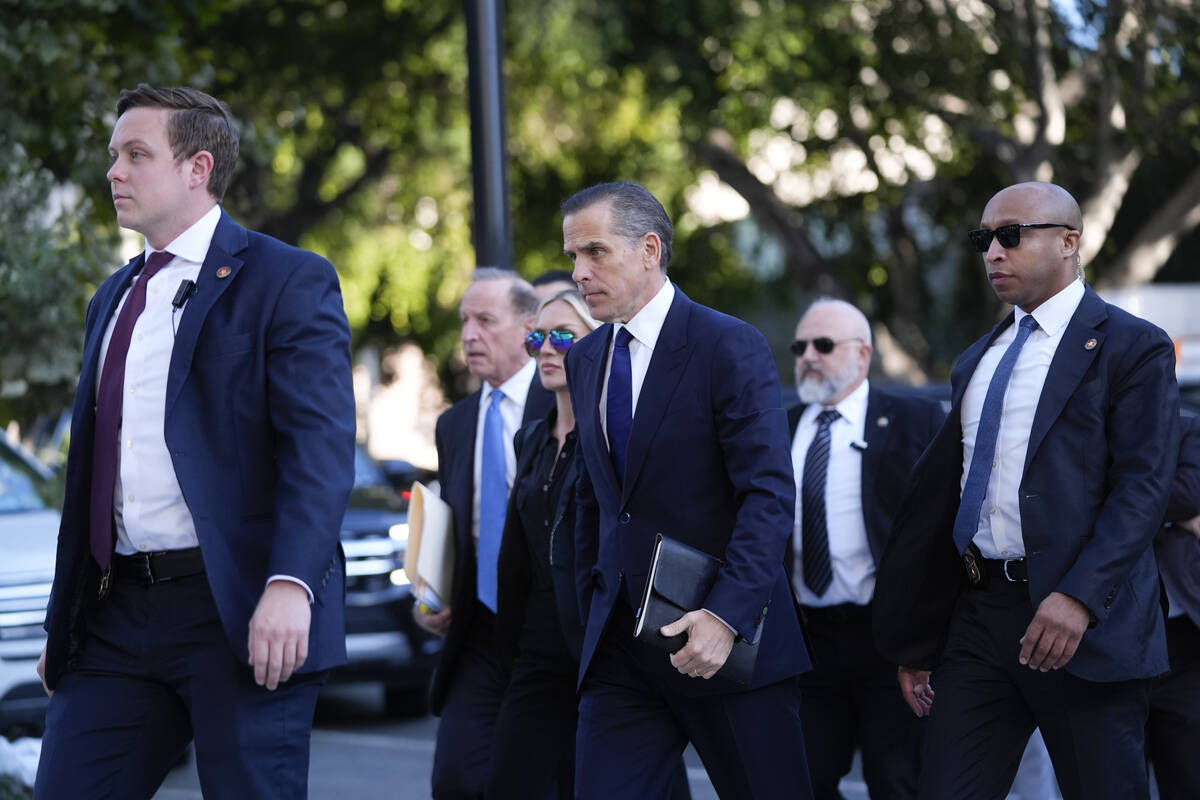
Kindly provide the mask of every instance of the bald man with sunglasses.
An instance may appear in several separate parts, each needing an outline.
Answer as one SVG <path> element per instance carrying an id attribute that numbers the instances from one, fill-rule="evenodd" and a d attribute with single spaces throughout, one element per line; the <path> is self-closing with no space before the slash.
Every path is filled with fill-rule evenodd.
<path id="1" fill-rule="evenodd" d="M 909 712 L 895 687 L 896 664 L 883 658 L 875 647 L 870 623 L 876 570 L 912 468 L 939 428 L 945 415 L 937 401 L 879 388 L 867 379 L 873 351 L 870 323 L 860 310 L 846 301 L 822 297 L 811 304 L 799 321 L 791 350 L 795 357 L 796 388 L 801 404 L 788 410 L 797 498 L 795 525 L 785 560 L 814 668 L 799 678 L 803 701 L 800 710 L 814 793 L 816 800 L 837 800 L 839 780 L 849 772 L 855 749 L 862 749 L 863 775 L 873 798 L 915 798 L 924 723 Z"/>
<path id="2" fill-rule="evenodd" d="M 1152 542 L 1162 519 L 1177 452 L 1178 397 L 1172 343 L 1162 330 L 1105 302 L 1080 279 L 1078 250 L 1083 221 L 1077 203 L 1063 188 L 1047 183 L 1021 183 L 998 192 L 985 207 L 980 227 L 969 234 L 996 295 L 1016 308 L 962 355 L 952 372 L 952 406 L 948 419 L 916 467 L 877 574 L 874 630 L 879 649 L 898 664 L 902 694 L 917 716 L 929 715 L 919 793 L 921 798 L 1003 797 L 1012 781 L 1026 742 L 1036 726 L 1043 735 L 1064 798 L 1148 798 L 1144 737 L 1151 678 L 1167 670 L 1164 622 Z"/>

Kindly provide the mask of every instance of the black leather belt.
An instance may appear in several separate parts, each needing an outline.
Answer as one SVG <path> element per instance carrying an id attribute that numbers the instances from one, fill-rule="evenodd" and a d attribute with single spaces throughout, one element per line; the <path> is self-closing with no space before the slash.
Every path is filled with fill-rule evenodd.
<path id="1" fill-rule="evenodd" d="M 165 582 L 205 572 L 204 563 L 199 546 L 191 548 L 126 555 L 114 555 L 112 563 L 113 579 L 117 581 L 148 585 Z"/>

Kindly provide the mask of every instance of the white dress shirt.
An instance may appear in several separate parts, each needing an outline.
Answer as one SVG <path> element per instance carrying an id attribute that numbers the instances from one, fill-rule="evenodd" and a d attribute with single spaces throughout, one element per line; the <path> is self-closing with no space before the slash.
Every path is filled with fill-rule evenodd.
<path id="1" fill-rule="evenodd" d="M 165 440 L 165 404 L 168 373 L 173 348 L 175 328 L 188 306 L 176 312 L 171 303 L 182 280 L 196 281 L 221 215 L 219 205 L 214 207 L 164 249 L 176 257 L 148 280 L 145 309 L 135 322 L 126 359 L 118 467 L 114 496 L 114 513 L 118 536 L 116 552 L 124 555 L 198 546 L 198 540 L 192 517 L 185 502 Z M 110 321 L 102 343 L 100 358 L 103 365 L 119 312 L 128 297 L 128 290 Z M 147 243 L 145 257 L 154 252 Z"/>
<path id="2" fill-rule="evenodd" d="M 476 430 L 473 464 L 473 493 L 472 536 L 478 542 L 481 489 L 481 476 L 484 428 L 487 412 L 491 402 L 491 393 L 495 388 L 499 388 L 504 394 L 500 407 L 504 434 L 507 490 L 511 491 L 515 479 L 516 461 L 513 438 L 522 425 L 528 391 L 536 371 L 536 362 L 531 357 L 524 366 L 500 386 L 496 387 L 485 381 L 482 388 Z"/>
<path id="3" fill-rule="evenodd" d="M 635 416 L 639 397 L 658 338 L 676 291 L 668 279 L 651 300 L 626 323 L 616 323 L 608 348 L 608 364 L 601 394 L 599 412 L 606 443 L 608 442 L 607 427 L 607 391 L 613 351 L 617 332 L 622 327 L 628 327 L 632 338 L 629 343 L 632 393 L 631 419 Z"/>
<path id="4" fill-rule="evenodd" d="M 868 541 L 862 506 L 862 451 L 853 445 L 861 445 L 864 435 L 870 382 L 865 381 L 840 402 L 831 407 L 814 403 L 806 406 L 798 422 L 792 446 L 792 456 L 796 485 L 793 586 L 798 601 L 804 606 L 823 607 L 849 603 L 866 606 L 871 600 L 875 583 L 875 567 Z M 818 429 L 817 416 L 827 408 L 835 408 L 841 416 L 830 424 L 830 455 L 827 469 L 825 507 L 833 580 L 823 595 L 818 596 L 803 582 L 802 479 L 807 452 Z"/>
<path id="5" fill-rule="evenodd" d="M 1068 323 L 1084 295 L 1084 285 L 1079 278 L 1037 307 L 1032 314 L 1038 324 L 1019 352 L 1004 399 L 993 465 L 981 510 L 978 530 L 973 540 L 985 558 L 1002 559 L 1025 557 L 1020 515 L 1019 493 L 1032 424 L 1050 366 Z M 960 493 L 969 471 L 984 401 L 991 379 L 1002 356 L 1015 337 L 1021 320 L 1028 315 L 1019 308 L 1014 308 L 1015 321 L 992 342 L 980 361 L 967 386 L 962 403 L 963 462 Z"/>

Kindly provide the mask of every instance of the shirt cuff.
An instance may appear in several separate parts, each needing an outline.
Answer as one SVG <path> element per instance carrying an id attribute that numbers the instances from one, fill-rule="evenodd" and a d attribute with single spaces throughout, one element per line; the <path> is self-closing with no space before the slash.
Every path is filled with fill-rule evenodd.
<path id="1" fill-rule="evenodd" d="M 284 575 L 273 575 L 268 578 L 267 585 L 269 585 L 273 582 L 278 581 L 285 581 L 294 583 L 302 587 L 306 591 L 310 605 L 314 603 L 315 599 L 314 595 L 310 587 L 303 581 L 295 577 Z"/>
<path id="2" fill-rule="evenodd" d="M 701 609 L 718 621 L 733 633 L 735 640 L 738 636 L 738 632 L 722 618 L 706 608 Z"/>

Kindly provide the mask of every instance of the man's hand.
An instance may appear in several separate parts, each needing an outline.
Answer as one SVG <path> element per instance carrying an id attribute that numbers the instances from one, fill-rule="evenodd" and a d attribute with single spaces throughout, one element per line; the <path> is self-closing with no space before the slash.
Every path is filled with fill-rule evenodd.
<path id="1" fill-rule="evenodd" d="M 1172 523 L 1172 525 L 1188 532 L 1198 539 L 1200 539 L 1200 514 L 1190 519 Z"/>
<path id="2" fill-rule="evenodd" d="M 450 624 L 451 616 L 451 607 L 448 605 L 440 611 L 435 613 L 424 610 L 422 604 L 414 604 L 412 612 L 415 622 L 426 631 L 439 636 L 445 636 Z"/>
<path id="3" fill-rule="evenodd" d="M 307 592 L 303 586 L 288 580 L 278 580 L 268 583 L 249 623 L 248 649 L 256 683 L 272 691 L 290 678 L 294 671 L 302 666 L 308 655 L 308 636 L 312 617 Z"/>
<path id="4" fill-rule="evenodd" d="M 659 629 L 663 636 L 671 637 L 686 631 L 688 640 L 684 647 L 670 656 L 671 663 L 682 674 L 709 679 L 723 666 L 734 644 L 734 634 L 731 629 L 706 610 L 701 609 L 687 613 L 678 620 Z"/>
<path id="5" fill-rule="evenodd" d="M 898 670 L 898 678 L 903 698 L 915 715 L 919 717 L 927 716 L 931 709 L 934 697 L 934 692 L 930 684 L 930 671 L 913 669 L 901 666 Z"/>
<path id="6" fill-rule="evenodd" d="M 1076 599 L 1059 592 L 1051 592 L 1040 604 L 1032 621 L 1020 641 L 1022 645 L 1019 656 L 1020 663 L 1043 672 L 1065 666 L 1073 656 L 1090 620 L 1090 614 L 1086 607 Z"/>
<path id="7" fill-rule="evenodd" d="M 53 691 L 48 688 L 45 677 L 46 665 L 46 648 L 44 647 L 38 660 L 36 667 L 36 671 L 41 681 L 44 690 L 48 697 L 53 695 Z"/>

